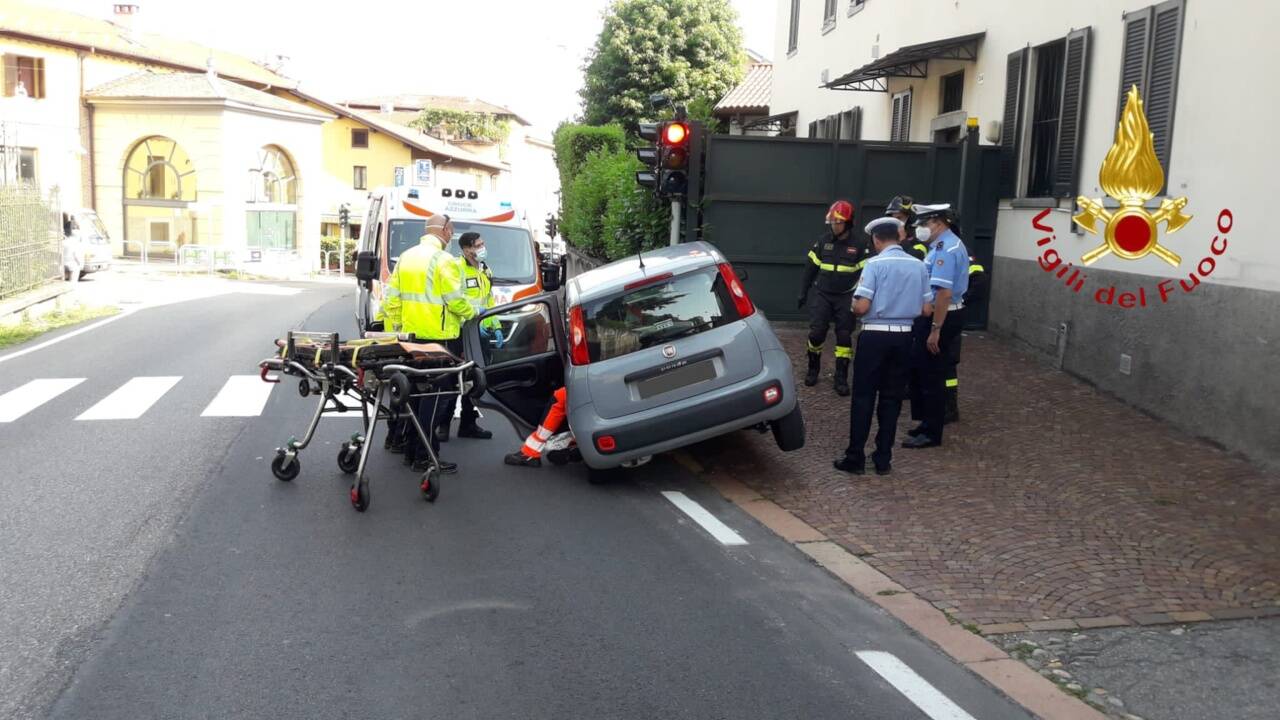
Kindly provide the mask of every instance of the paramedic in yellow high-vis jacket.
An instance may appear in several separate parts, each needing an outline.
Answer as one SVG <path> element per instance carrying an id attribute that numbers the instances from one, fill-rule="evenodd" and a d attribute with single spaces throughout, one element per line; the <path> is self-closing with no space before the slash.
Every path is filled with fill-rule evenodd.
<path id="1" fill-rule="evenodd" d="M 463 292 L 475 315 L 481 314 L 495 305 L 492 290 L 492 274 L 485 261 L 487 252 L 483 238 L 476 232 L 465 232 L 458 238 L 461 256 L 455 260 L 459 269 Z M 491 439 L 492 433 L 476 424 L 479 417 L 471 397 L 463 396 L 458 438 Z M 482 323 L 481 331 L 484 336 L 502 346 L 501 330 L 496 318 L 488 318 Z M 441 442 L 447 442 L 456 399 L 454 399 L 444 420 L 435 430 L 437 439 Z"/>
<path id="2" fill-rule="evenodd" d="M 424 234 L 419 244 L 404 251 L 399 258 L 385 288 L 383 307 L 386 325 L 391 331 L 414 334 L 418 340 L 442 343 L 456 355 L 462 357 L 461 326 L 476 313 L 464 292 L 460 268 L 455 258 L 445 250 L 453 232 L 453 226 L 447 215 L 434 215 L 427 220 Z M 433 429 L 450 419 L 453 403 L 438 396 L 422 398 L 417 409 L 419 417 L 438 456 L 438 442 Z M 419 472 L 430 468 L 430 459 L 415 433 L 401 427 L 404 443 L 392 439 L 392 447 L 403 447 L 407 461 Z M 456 472 L 456 463 L 440 462 L 440 472 Z"/>

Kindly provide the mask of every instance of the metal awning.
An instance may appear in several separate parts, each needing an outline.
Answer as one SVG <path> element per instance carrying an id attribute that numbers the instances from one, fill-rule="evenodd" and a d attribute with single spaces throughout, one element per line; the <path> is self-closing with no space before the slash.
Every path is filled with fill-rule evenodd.
<path id="1" fill-rule="evenodd" d="M 782 132 L 795 129 L 798 111 L 790 111 L 790 112 L 778 114 L 752 120 L 742 125 L 742 130 L 758 130 L 772 132 Z"/>
<path id="2" fill-rule="evenodd" d="M 855 91 L 887 92 L 887 77 L 927 78 L 928 61 L 932 59 L 944 59 L 973 61 L 977 59 L 978 45 L 985 35 L 985 31 L 968 35 L 903 47 L 873 62 L 823 85 L 827 89 Z"/>

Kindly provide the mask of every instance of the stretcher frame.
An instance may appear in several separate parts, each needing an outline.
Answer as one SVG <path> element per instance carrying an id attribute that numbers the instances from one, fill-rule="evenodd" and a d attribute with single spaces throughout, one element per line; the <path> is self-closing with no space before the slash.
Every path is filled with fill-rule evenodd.
<path id="1" fill-rule="evenodd" d="M 360 513 L 367 509 L 372 499 L 366 469 L 373 435 L 380 420 L 389 422 L 406 419 L 417 434 L 430 459 L 430 467 L 422 476 L 419 489 L 427 502 L 434 502 L 440 493 L 440 460 L 415 410 L 416 400 L 433 396 L 437 403 L 467 393 L 475 397 L 484 393 L 484 373 L 474 362 L 461 360 L 439 345 L 417 345 L 413 336 L 371 332 L 364 339 L 343 344 L 338 332 L 289 331 L 283 341 L 276 341 L 281 353 L 259 363 L 262 381 L 279 384 L 283 375 L 299 378 L 299 394 L 305 398 L 315 394 L 319 399 L 302 438 L 290 437 L 284 447 L 277 448 L 271 464 L 272 473 L 282 481 L 291 481 L 300 473 L 300 453 L 309 446 L 324 415 L 353 412 L 357 409 L 343 401 L 358 400 L 363 429 L 344 443 L 337 459 L 340 470 L 354 476 L 350 491 L 350 503 Z M 428 361 L 435 367 L 414 367 L 414 361 Z"/>

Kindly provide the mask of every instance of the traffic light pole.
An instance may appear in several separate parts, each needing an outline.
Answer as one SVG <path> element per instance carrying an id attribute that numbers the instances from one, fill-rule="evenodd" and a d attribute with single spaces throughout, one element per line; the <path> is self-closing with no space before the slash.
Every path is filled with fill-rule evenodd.
<path id="1" fill-rule="evenodd" d="M 676 246 L 679 242 L 680 234 L 681 212 L 682 202 L 678 199 L 671 200 L 671 222 L 669 236 L 669 242 L 670 246 Z"/>

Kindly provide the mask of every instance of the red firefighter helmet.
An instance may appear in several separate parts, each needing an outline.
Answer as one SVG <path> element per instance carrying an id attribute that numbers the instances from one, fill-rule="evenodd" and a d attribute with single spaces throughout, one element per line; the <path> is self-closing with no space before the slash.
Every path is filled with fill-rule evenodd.
<path id="1" fill-rule="evenodd" d="M 826 222 L 829 224 L 833 222 L 842 222 L 847 223 L 852 220 L 854 213 L 854 208 L 851 202 L 844 200 L 838 200 L 831 205 L 826 215 Z"/>

